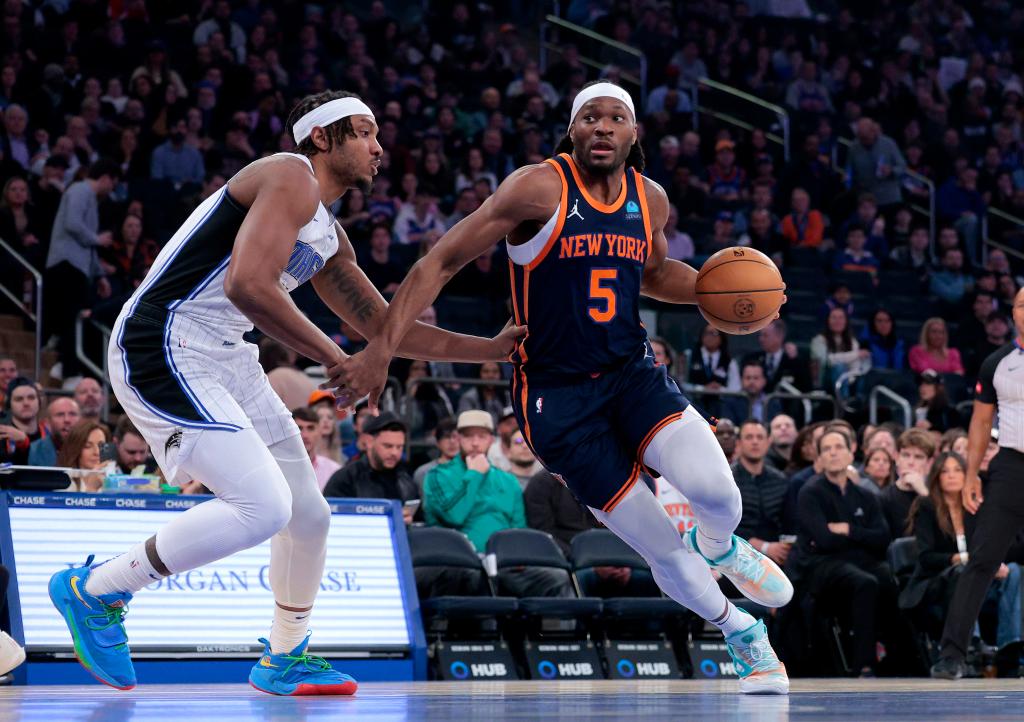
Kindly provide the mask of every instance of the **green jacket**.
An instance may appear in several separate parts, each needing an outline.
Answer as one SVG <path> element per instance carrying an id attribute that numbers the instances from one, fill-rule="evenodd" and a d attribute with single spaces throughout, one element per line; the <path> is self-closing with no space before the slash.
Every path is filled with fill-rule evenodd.
<path id="1" fill-rule="evenodd" d="M 493 532 L 509 528 L 526 528 L 526 523 L 523 496 L 518 481 L 513 475 L 492 466 L 485 475 L 468 469 L 460 455 L 451 461 L 428 471 L 424 482 L 423 503 L 425 520 L 428 525 L 454 528 L 466 534 L 479 552 L 486 551 L 486 542 Z"/>

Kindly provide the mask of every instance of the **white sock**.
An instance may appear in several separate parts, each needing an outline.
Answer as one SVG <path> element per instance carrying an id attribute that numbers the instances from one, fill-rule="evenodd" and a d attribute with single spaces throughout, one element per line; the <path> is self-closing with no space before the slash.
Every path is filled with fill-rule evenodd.
<path id="1" fill-rule="evenodd" d="M 162 577 L 150 563 L 146 550 L 146 542 L 140 542 L 126 553 L 105 562 L 91 571 L 85 587 L 88 593 L 96 596 L 114 593 L 134 593 L 155 581 L 159 581 Z"/>
<path id="2" fill-rule="evenodd" d="M 272 654 L 287 654 L 296 648 L 306 637 L 308 630 L 311 609 L 300 612 L 285 610 L 279 605 L 275 603 L 274 618 L 270 636 L 271 650 Z"/>
<path id="3" fill-rule="evenodd" d="M 758 622 L 752 615 L 737 607 L 731 601 L 726 601 L 726 606 L 722 614 L 716 619 L 709 621 L 720 629 L 726 638 L 738 632 L 748 629 Z"/>
<path id="4" fill-rule="evenodd" d="M 732 549 L 732 534 L 724 539 L 719 539 L 713 538 L 704 533 L 703 529 L 698 525 L 696 537 L 697 541 L 697 545 L 703 555 L 712 561 L 716 561 L 727 554 Z"/>

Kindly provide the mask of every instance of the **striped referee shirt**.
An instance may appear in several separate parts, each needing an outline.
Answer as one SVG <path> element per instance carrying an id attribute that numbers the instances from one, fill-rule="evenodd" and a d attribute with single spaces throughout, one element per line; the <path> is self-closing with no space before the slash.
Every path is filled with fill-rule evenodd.
<path id="1" fill-rule="evenodd" d="M 986 358 L 980 368 L 975 396 L 978 401 L 997 405 L 999 437 L 999 446 L 1024 452 L 1024 350 L 1016 340 L 1003 346 Z"/>

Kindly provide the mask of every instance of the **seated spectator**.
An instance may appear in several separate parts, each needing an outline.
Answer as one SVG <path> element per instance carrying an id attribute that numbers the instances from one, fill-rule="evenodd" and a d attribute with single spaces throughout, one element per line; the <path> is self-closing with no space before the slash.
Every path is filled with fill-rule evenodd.
<path id="1" fill-rule="evenodd" d="M 728 380 L 728 371 L 731 359 L 728 350 L 728 337 L 717 329 L 710 325 L 706 325 L 701 333 L 700 342 L 691 354 L 687 380 L 692 384 L 705 386 L 712 389 L 719 389 L 725 386 Z"/>
<path id="2" fill-rule="evenodd" d="M 908 529 L 910 509 L 916 498 L 928 495 L 926 477 L 935 452 L 935 446 L 929 433 L 920 429 L 909 429 L 902 433 L 897 441 L 896 472 L 896 480 L 882 491 L 881 500 L 882 508 L 893 536 L 903 536 Z"/>
<path id="3" fill-rule="evenodd" d="M 861 272 L 876 275 L 880 267 L 879 259 L 866 249 L 867 237 L 864 227 L 854 222 L 847 228 L 844 247 L 835 254 L 834 265 L 836 271 L 854 273 Z"/>
<path id="4" fill-rule="evenodd" d="M 789 465 L 798 433 L 794 419 L 786 414 L 778 414 L 771 419 L 769 426 L 769 437 L 770 447 L 765 459 L 766 463 L 777 470 L 782 471 Z"/>
<path id="5" fill-rule="evenodd" d="M 351 435 L 346 438 L 347 442 L 342 446 L 342 454 L 347 459 L 346 464 L 350 463 L 363 456 L 370 440 L 369 435 L 363 432 L 364 425 L 372 416 L 367 402 L 363 401 L 356 405 L 352 418 L 344 420 L 340 426 L 338 431 L 351 429 Z"/>
<path id="6" fill-rule="evenodd" d="M 771 257 L 776 264 L 781 266 L 784 262 L 787 243 L 784 237 L 776 231 L 770 210 L 762 208 L 758 208 L 751 211 L 747 232 L 740 238 L 739 245 L 749 246 Z"/>
<path id="7" fill-rule="evenodd" d="M 801 569 L 806 578 L 810 593 L 825 607 L 840 611 L 851 628 L 854 649 L 850 667 L 863 676 L 872 676 L 877 663 L 876 642 L 891 637 L 891 626 L 899 623 L 896 609 L 897 587 L 884 557 L 890 541 L 890 533 L 876 497 L 871 493 L 849 482 L 848 468 L 853 462 L 851 438 L 834 427 L 824 433 L 817 444 L 822 473 L 808 482 L 799 493 L 798 502 L 800 529 L 798 539 Z"/>
<path id="8" fill-rule="evenodd" d="M 495 422 L 502 417 L 504 409 L 512 404 L 509 392 L 505 386 L 498 383 L 502 380 L 502 368 L 497 362 L 485 362 L 479 366 L 479 378 L 484 381 L 496 382 L 492 384 L 474 386 L 470 388 L 460 397 L 458 407 L 459 413 L 474 409 L 483 410 L 489 413 Z"/>
<path id="9" fill-rule="evenodd" d="M 870 352 L 871 367 L 877 369 L 904 370 L 907 364 L 905 344 L 895 333 L 895 324 L 891 313 L 885 309 L 877 309 L 872 315 L 860 338 L 860 346 Z"/>
<path id="10" fill-rule="evenodd" d="M 385 412 L 378 416 L 371 416 L 363 423 L 363 432 L 368 438 L 365 455 L 337 471 L 329 479 L 323 490 L 325 497 L 368 498 L 395 499 L 403 503 L 419 498 L 419 492 L 411 476 L 402 464 L 407 434 L 406 425 L 393 413 Z M 411 524 L 414 514 L 407 509 L 403 509 L 403 517 L 406 524 Z"/>
<path id="11" fill-rule="evenodd" d="M 438 240 L 447 231 L 444 221 L 436 209 L 437 199 L 429 188 L 419 188 L 411 202 L 403 205 L 395 220 L 394 227 L 394 233 L 398 243 L 405 245 L 414 244 L 429 244 Z"/>
<path id="12" fill-rule="evenodd" d="M 4 406 L 4 413 L 0 417 L 0 463 L 10 463 L 23 466 L 28 462 L 30 445 L 49 432 L 44 424 L 40 423 L 40 404 L 39 393 L 34 383 L 24 377 L 16 377 L 7 384 Z"/>
<path id="13" fill-rule="evenodd" d="M 100 417 L 105 404 L 106 396 L 104 388 L 95 378 L 85 377 L 75 386 L 73 396 L 79 407 L 82 420 L 100 421 Z"/>
<path id="14" fill-rule="evenodd" d="M 437 451 L 437 457 L 420 466 L 414 471 L 413 478 L 422 498 L 422 491 L 426 475 L 431 470 L 440 465 L 446 464 L 459 454 L 459 440 L 456 428 L 456 422 L 454 418 L 448 417 L 440 421 L 432 432 Z"/>
<path id="15" fill-rule="evenodd" d="M 918 386 L 919 400 L 915 408 L 915 427 L 930 431 L 942 433 L 961 424 L 962 420 L 960 415 L 957 411 L 949 402 L 944 383 L 941 376 L 932 370 L 926 370 L 919 378 Z"/>
<path id="16" fill-rule="evenodd" d="M 911 271 L 915 272 L 922 283 L 928 278 L 932 260 L 929 248 L 930 243 L 928 227 L 918 226 L 911 231 L 907 244 L 893 249 L 889 255 L 890 264 L 895 270 Z"/>
<path id="17" fill-rule="evenodd" d="M 939 448 L 940 453 L 944 453 L 952 451 L 967 459 L 968 437 L 966 431 L 962 428 L 953 428 L 944 433 L 941 438 Z"/>
<path id="18" fill-rule="evenodd" d="M 807 370 L 807 364 L 801 357 L 799 350 L 795 343 L 787 341 L 787 324 L 781 319 L 777 319 L 758 333 L 758 343 L 760 350 L 744 357 L 742 361 L 752 360 L 760 362 L 764 366 L 769 390 L 774 391 L 782 379 L 788 379 L 799 389 L 810 390 L 810 380 Z M 729 367 L 729 390 L 738 390 L 740 386 L 740 364 L 734 358 Z"/>
<path id="19" fill-rule="evenodd" d="M 653 351 L 655 364 L 660 365 L 665 367 L 669 377 L 674 377 L 676 353 L 666 339 L 655 336 L 651 336 L 648 340 Z"/>
<path id="20" fill-rule="evenodd" d="M 201 185 L 205 176 L 205 169 L 202 154 L 195 148 L 185 142 L 187 131 L 187 121 L 182 118 L 173 123 L 170 127 L 166 141 L 154 149 L 151 160 L 150 174 L 153 179 L 170 181 L 176 190 L 187 184 Z"/>
<path id="21" fill-rule="evenodd" d="M 727 396 L 722 398 L 721 407 L 723 415 L 736 423 L 746 419 L 753 419 L 764 423 L 765 419 L 769 419 L 781 412 L 781 405 L 778 399 L 767 400 L 765 391 L 767 383 L 764 366 L 757 359 L 747 359 L 741 366 L 741 391 L 746 395 L 742 397 Z"/>
<path id="22" fill-rule="evenodd" d="M 946 223 L 953 223 L 968 243 L 972 245 L 978 241 L 981 220 L 986 210 L 984 198 L 977 188 L 978 172 L 976 168 L 966 165 L 957 174 L 955 178 L 951 177 L 937 189 L 935 203 L 939 219 Z"/>
<path id="23" fill-rule="evenodd" d="M 0 404 L 6 404 L 6 395 L 9 383 L 19 376 L 17 365 L 15 359 L 3 355 L 0 351 Z"/>
<path id="24" fill-rule="evenodd" d="M 525 515 L 529 527 L 549 533 L 561 549 L 566 558 L 571 558 L 571 540 L 581 532 L 602 527 L 587 507 L 579 502 L 566 485 L 557 479 L 549 472 L 542 469 L 531 478 L 522 493 L 525 507 Z"/>
<path id="25" fill-rule="evenodd" d="M 957 337 L 960 345 L 969 350 L 983 342 L 986 337 L 985 326 L 990 315 L 998 310 L 999 306 L 994 293 L 976 288 L 971 304 L 970 312 L 964 309 L 958 317 L 957 322 L 958 326 Z"/>
<path id="26" fill-rule="evenodd" d="M 55 466 L 83 470 L 97 470 L 94 474 L 72 477 L 71 485 L 62 491 L 70 491 L 96 493 L 102 491 L 105 479 L 104 463 L 101 459 L 102 446 L 109 441 L 109 434 L 105 426 L 95 421 L 83 420 L 71 427 L 57 457 Z"/>
<path id="27" fill-rule="evenodd" d="M 829 314 L 833 309 L 838 308 L 842 309 L 846 314 L 848 318 L 854 317 L 855 311 L 855 306 L 853 302 L 853 297 L 848 284 L 840 281 L 830 284 L 830 293 L 823 303 L 819 312 L 820 317 L 822 321 L 827 320 Z"/>
<path id="28" fill-rule="evenodd" d="M 785 99 L 786 105 L 797 112 L 799 116 L 810 117 L 834 113 L 832 103 L 828 89 L 818 78 L 818 70 L 815 62 L 809 60 L 802 63 L 798 77 L 787 88 Z"/>
<path id="29" fill-rule="evenodd" d="M 920 374 L 927 370 L 931 370 L 941 373 L 965 374 L 959 351 L 955 348 L 948 347 L 948 332 L 945 321 L 941 318 L 933 317 L 925 321 L 922 328 L 918 344 L 911 348 L 909 354 L 909 367 L 914 372 Z"/>
<path id="30" fill-rule="evenodd" d="M 862 193 L 858 196 L 856 211 L 840 228 L 836 236 L 839 247 L 843 247 L 850 228 L 855 225 L 859 225 L 864 231 L 866 238 L 865 248 L 869 251 L 879 260 L 885 258 L 888 254 L 888 244 L 885 234 L 885 219 L 879 212 L 878 204 L 874 195 L 870 193 Z"/>
<path id="31" fill-rule="evenodd" d="M 399 415 L 409 423 L 411 437 L 416 440 L 423 439 L 442 419 L 454 416 L 454 409 L 446 391 L 439 383 L 418 383 L 417 380 L 428 376 L 430 372 L 428 361 L 414 360 L 409 364 L 406 379 L 406 394 L 402 397 L 399 407 Z"/>
<path id="32" fill-rule="evenodd" d="M 49 404 L 45 423 L 48 431 L 30 445 L 28 460 L 28 464 L 34 466 L 53 466 L 57 464 L 58 453 L 63 446 L 72 427 L 80 421 L 80 413 L 78 405 L 73 399 L 65 397 L 58 397 Z"/>
<path id="33" fill-rule="evenodd" d="M 967 562 L 969 545 L 976 528 L 976 515 L 965 513 L 961 494 L 965 482 L 967 466 L 962 456 L 952 451 L 940 455 L 932 466 L 928 478 L 928 494 L 917 498 L 912 505 L 911 515 L 918 556 L 914 573 L 899 599 L 901 608 L 912 610 L 933 639 L 940 638 L 959 572 Z M 1021 569 L 1016 563 L 1001 563 L 987 595 L 997 606 L 996 661 L 999 676 L 1018 677 L 1021 633 Z"/>
<path id="34" fill-rule="evenodd" d="M 707 168 L 707 181 L 709 198 L 722 203 L 733 204 L 746 199 L 747 194 L 746 185 L 746 172 L 735 164 L 735 144 L 732 140 L 723 139 L 718 141 L 715 146 L 715 162 Z"/>
<path id="35" fill-rule="evenodd" d="M 115 428 L 113 438 L 116 449 L 116 457 L 113 472 L 125 474 L 132 474 L 141 468 L 145 473 L 145 468 L 151 460 L 149 445 L 129 417 L 125 415 L 119 421 Z"/>
<path id="36" fill-rule="evenodd" d="M 299 429 L 301 438 L 305 449 L 311 461 L 320 491 L 323 492 L 328 482 L 335 473 L 341 469 L 341 465 L 329 458 L 318 453 L 318 446 L 320 439 L 320 420 L 316 412 L 309 408 L 299 408 L 292 411 L 292 417 Z"/>
<path id="37" fill-rule="evenodd" d="M 425 520 L 428 525 L 454 528 L 466 534 L 479 552 L 485 552 L 487 540 L 494 531 L 510 528 L 524 528 L 526 524 L 522 490 L 514 476 L 491 465 L 487 460 L 486 453 L 493 441 L 495 424 L 490 414 L 479 410 L 469 410 L 459 414 L 457 428 L 460 444 L 460 454 L 451 461 L 428 472 L 424 481 L 423 504 Z"/>
<path id="38" fill-rule="evenodd" d="M 966 375 L 970 379 L 976 379 L 984 360 L 990 355 L 1006 344 L 1012 341 L 1010 324 L 1005 315 L 998 311 L 993 311 L 986 318 L 984 328 L 984 337 L 972 344 L 962 343 L 967 349 L 965 368 Z"/>
<path id="39" fill-rule="evenodd" d="M 725 456 L 730 463 L 735 459 L 736 451 L 736 441 L 737 433 L 735 424 L 728 418 L 721 418 L 716 420 L 717 422 L 714 427 L 715 436 Z"/>
<path id="40" fill-rule="evenodd" d="M 864 436 L 864 451 L 867 453 L 877 448 L 885 449 L 894 460 L 897 454 L 897 438 L 903 430 L 893 428 L 891 424 L 883 424 Z"/>
<path id="41" fill-rule="evenodd" d="M 826 422 L 816 422 L 807 425 L 798 431 L 794 440 L 789 462 L 783 471 L 791 479 L 797 474 L 810 470 L 811 474 L 815 473 L 813 468 L 817 455 L 816 442 L 826 426 Z"/>
<path id="42" fill-rule="evenodd" d="M 888 451 L 880 447 L 876 447 L 865 453 L 862 475 L 860 473 L 861 486 L 869 490 L 879 493 L 895 481 L 895 461 Z M 899 535 L 894 532 L 895 537 Z"/>
<path id="43" fill-rule="evenodd" d="M 723 210 L 716 214 L 711 236 L 704 239 L 701 250 L 705 255 L 711 255 L 721 250 L 737 245 L 737 240 L 734 233 L 734 216 L 731 211 Z"/>
<path id="44" fill-rule="evenodd" d="M 521 431 L 517 427 L 512 433 L 505 436 L 499 437 L 501 452 L 495 465 L 499 469 L 511 473 L 524 489 L 531 478 L 543 468 L 530 449 Z"/>
<path id="45" fill-rule="evenodd" d="M 333 393 L 317 389 L 308 399 L 309 408 L 315 412 L 318 418 L 318 437 L 316 445 L 317 453 L 341 465 L 345 460 L 341 452 L 341 445 L 338 412 L 336 408 L 336 400 Z"/>
<path id="46" fill-rule="evenodd" d="M 774 560 L 779 566 L 784 566 L 792 545 L 778 540 L 783 531 L 783 513 L 788 481 L 783 473 L 765 463 L 765 458 L 768 452 L 768 428 L 761 422 L 750 419 L 740 425 L 737 447 L 737 459 L 731 466 L 734 479 L 742 498 L 742 517 L 735 533 L 749 541 L 751 545 Z"/>
<path id="47" fill-rule="evenodd" d="M 962 250 L 958 248 L 946 248 L 941 254 L 940 267 L 931 273 L 929 289 L 931 293 L 939 299 L 941 309 L 945 311 L 947 315 L 959 310 L 959 305 L 964 298 L 972 290 L 972 279 L 964 270 L 964 255 Z"/>
<path id="48" fill-rule="evenodd" d="M 504 455 L 502 447 L 502 438 L 510 438 L 513 433 L 520 428 L 513 407 L 510 405 L 502 409 L 501 416 L 497 419 L 496 432 L 496 437 L 487 453 L 489 463 L 502 469 L 502 464 L 507 462 L 503 461 Z"/>
<path id="49" fill-rule="evenodd" d="M 678 229 L 679 212 L 674 204 L 670 204 L 668 217 L 663 231 L 667 241 L 667 257 L 681 261 L 688 261 L 694 257 L 695 253 L 694 242 L 690 235 Z"/>
<path id="50" fill-rule="evenodd" d="M 792 193 L 791 202 L 791 212 L 782 219 L 781 230 L 783 237 L 787 240 L 790 247 L 808 247 L 817 248 L 821 246 L 824 239 L 826 225 L 824 217 L 821 212 L 810 207 L 810 195 L 802 188 L 795 188 Z"/>
<path id="51" fill-rule="evenodd" d="M 370 245 L 369 252 L 360 261 L 360 266 L 373 285 L 383 294 L 388 295 L 393 294 L 398 288 L 405 276 L 405 270 L 395 261 L 390 257 L 390 248 L 392 240 L 390 229 L 385 225 L 378 225 L 373 228 L 370 238 Z"/>
<path id="52" fill-rule="evenodd" d="M 862 372 L 870 367 L 871 352 L 866 349 L 861 349 L 859 343 L 853 336 L 850 329 L 849 318 L 843 309 L 835 308 L 829 313 L 825 329 L 822 333 L 814 337 L 811 342 L 811 372 L 816 380 L 815 387 L 832 389 L 840 375 L 849 370 Z"/>

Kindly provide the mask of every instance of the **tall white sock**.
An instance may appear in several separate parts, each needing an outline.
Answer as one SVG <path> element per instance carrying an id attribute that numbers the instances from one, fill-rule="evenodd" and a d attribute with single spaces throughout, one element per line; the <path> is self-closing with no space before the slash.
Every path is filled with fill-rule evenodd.
<path id="1" fill-rule="evenodd" d="M 150 562 L 146 550 L 146 542 L 140 542 L 124 554 L 107 561 L 92 570 L 85 586 L 86 591 L 93 595 L 101 595 L 127 592 L 133 594 L 155 581 L 159 581 L 162 577 Z"/>
<path id="2" fill-rule="evenodd" d="M 726 605 L 721 615 L 717 619 L 708 620 L 720 629 L 726 638 L 738 632 L 748 629 L 758 622 L 753 616 L 741 609 L 735 606 L 732 602 L 727 600 Z"/>
<path id="3" fill-rule="evenodd" d="M 290 653 L 307 635 L 309 624 L 309 619 L 312 610 L 308 609 L 300 612 L 285 610 L 279 604 L 275 604 L 274 618 L 270 636 L 271 650 L 272 654 L 281 654 Z"/>
<path id="4" fill-rule="evenodd" d="M 718 539 L 707 535 L 702 528 L 698 524 L 696 536 L 697 545 L 704 556 L 713 561 L 715 561 L 726 555 L 732 549 L 732 534 L 723 539 Z"/>

